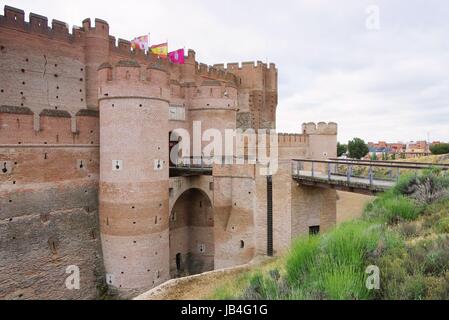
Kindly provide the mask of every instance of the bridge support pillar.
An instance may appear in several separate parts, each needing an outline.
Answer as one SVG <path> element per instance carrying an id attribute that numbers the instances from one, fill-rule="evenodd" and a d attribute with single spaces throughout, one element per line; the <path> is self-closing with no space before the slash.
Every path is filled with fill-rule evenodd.
<path id="1" fill-rule="evenodd" d="M 274 255 L 277 256 L 285 252 L 296 238 L 302 235 L 307 235 L 318 231 L 325 232 L 331 228 L 336 224 L 336 191 L 332 189 L 301 185 L 296 182 L 292 177 L 291 161 L 279 161 L 279 169 L 272 177 L 272 189 L 273 243 Z M 267 242 L 268 241 L 267 234 L 268 227 L 267 220 L 268 200 L 266 196 L 267 184 L 267 178 L 262 176 L 256 178 L 256 190 L 257 188 L 255 223 L 256 225 L 256 247 L 258 254 L 266 254 Z"/>

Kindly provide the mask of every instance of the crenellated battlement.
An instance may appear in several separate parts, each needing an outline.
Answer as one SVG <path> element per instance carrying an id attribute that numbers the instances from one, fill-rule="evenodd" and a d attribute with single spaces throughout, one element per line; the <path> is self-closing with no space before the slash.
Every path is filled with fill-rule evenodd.
<path id="1" fill-rule="evenodd" d="M 236 85 L 239 83 L 239 78 L 234 74 L 230 72 L 220 68 L 216 65 L 212 66 L 202 63 L 196 63 L 195 66 L 196 66 L 195 70 L 197 75 L 205 78 L 209 78 L 226 81 L 226 82 L 230 82 Z"/>
<path id="2" fill-rule="evenodd" d="M 278 71 L 274 63 L 264 63 L 260 61 L 248 61 L 240 63 L 235 62 L 224 64 L 217 64 L 213 67 L 237 76 L 239 85 L 243 88 L 258 90 L 264 90 L 277 91 L 277 75 Z"/>
<path id="3" fill-rule="evenodd" d="M 310 123 L 306 123 L 302 124 L 302 128 L 303 134 L 316 135 L 337 135 L 338 131 L 338 126 L 336 123 L 332 122 L 327 123 L 325 122 L 318 122 L 320 123 L 316 124 L 313 122 L 308 122 Z"/>
<path id="4" fill-rule="evenodd" d="M 131 42 L 123 39 L 117 39 L 113 36 L 109 35 L 109 24 L 104 20 L 96 18 L 93 25 L 91 19 L 88 18 L 82 21 L 82 27 L 76 26 L 72 26 L 72 32 L 69 31 L 69 25 L 65 22 L 59 20 L 53 19 L 51 23 L 51 27 L 48 26 L 48 18 L 39 14 L 29 13 L 29 22 L 25 21 L 25 12 L 20 9 L 8 6 L 4 6 L 4 15 L 0 15 L 0 27 L 10 28 L 33 34 L 37 34 L 46 36 L 50 39 L 65 41 L 69 43 L 75 43 L 77 42 L 84 43 L 86 37 L 90 37 L 103 38 L 109 40 L 109 51 L 111 52 L 130 59 L 137 59 L 148 62 L 158 60 L 157 56 L 149 52 L 146 53 L 139 49 L 135 50 L 131 49 Z M 195 52 L 189 48 L 188 54 L 185 58 L 187 62 L 194 62 L 195 58 Z M 167 65 L 172 63 L 167 61 Z"/>
<path id="5" fill-rule="evenodd" d="M 161 64 L 152 63 L 148 64 L 141 64 L 135 60 L 120 60 L 114 65 L 107 62 L 100 65 L 98 72 L 99 94 L 98 98 L 102 99 L 120 96 L 125 97 L 148 97 L 168 100 L 170 95 L 170 80 L 168 76 L 168 72 L 165 66 Z"/>
<path id="6" fill-rule="evenodd" d="M 91 19 L 89 18 L 85 18 L 82 23 L 84 31 L 94 33 L 100 35 L 109 35 L 109 24 L 104 20 L 96 18 L 94 21 L 95 21 L 95 26 L 91 26 Z"/>
<path id="7" fill-rule="evenodd" d="M 120 60 L 114 65 L 108 62 L 103 63 L 99 66 L 98 70 L 100 78 L 99 77 L 100 82 L 124 81 L 149 82 L 155 82 L 154 84 L 165 86 L 169 85 L 169 80 L 168 82 L 166 64 L 155 62 L 141 65 L 137 60 Z M 162 80 L 162 82 L 158 82 L 158 80 Z"/>
<path id="8" fill-rule="evenodd" d="M 226 71 L 231 72 L 238 70 L 276 70 L 277 72 L 276 64 L 272 63 L 267 64 L 260 61 L 246 61 L 241 63 L 237 62 L 233 62 L 225 64 L 223 63 L 218 64 L 214 64 L 213 67 Z"/>
<path id="9" fill-rule="evenodd" d="M 93 25 L 90 17 L 82 21 L 82 27 L 73 26 L 70 33 L 68 23 L 59 20 L 53 19 L 51 23 L 51 27 L 48 26 L 48 18 L 44 16 L 33 13 L 29 13 L 29 22 L 25 21 L 25 12 L 20 9 L 8 6 L 4 6 L 4 15 L 0 17 L 0 27 L 6 27 L 34 34 L 44 35 L 53 40 L 57 40 L 89 46 L 98 43 L 93 40 L 88 43 L 88 39 L 92 38 L 105 40 L 110 53 L 114 56 L 118 56 L 123 59 L 137 60 L 142 63 L 164 65 L 168 68 L 172 68 L 176 69 L 183 68 L 186 70 L 183 66 L 175 65 L 167 60 L 162 60 L 150 52 L 145 52 L 139 49 L 132 49 L 130 40 L 119 39 L 109 34 L 109 24 L 104 20 L 96 18 Z M 210 66 L 206 64 L 196 62 L 196 54 L 194 50 L 188 49 L 185 58 L 185 66 L 194 65 L 193 71 L 196 76 L 220 80 L 230 83 L 234 86 L 238 86 L 242 82 L 240 75 L 245 76 L 245 72 L 278 72 L 274 63 L 267 64 L 260 61 L 249 61 L 240 63 L 217 64 Z"/>
<path id="10" fill-rule="evenodd" d="M 69 42 L 74 42 L 80 39 L 85 31 L 78 27 L 74 26 L 70 34 L 68 24 L 62 21 L 53 19 L 50 28 L 48 25 L 48 18 L 44 16 L 33 13 L 29 13 L 29 22 L 25 21 L 25 13 L 23 10 L 8 6 L 4 6 L 4 15 L 0 15 L 0 26 L 11 28 L 30 33 L 45 35 L 51 39 L 63 40 Z"/>
<path id="11" fill-rule="evenodd" d="M 67 144 L 85 144 L 96 145 L 99 143 L 98 120 L 98 112 L 91 110 L 81 109 L 74 116 L 65 110 L 45 109 L 36 114 L 27 107 L 5 106 L 0 106 L 0 144 L 7 145 L 26 145 L 31 144 L 36 145 Z"/>
<path id="12" fill-rule="evenodd" d="M 288 147 L 303 146 L 307 145 L 308 141 L 308 136 L 303 134 L 296 134 L 278 133 L 278 143 L 279 147 Z"/>

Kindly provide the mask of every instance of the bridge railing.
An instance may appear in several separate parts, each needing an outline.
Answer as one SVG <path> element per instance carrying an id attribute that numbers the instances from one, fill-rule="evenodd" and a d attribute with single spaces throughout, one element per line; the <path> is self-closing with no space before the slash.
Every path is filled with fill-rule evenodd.
<path id="1" fill-rule="evenodd" d="M 300 177 L 307 177 L 331 180 L 347 181 L 349 183 L 354 182 L 372 185 L 388 185 L 398 181 L 400 176 L 407 173 L 418 174 L 419 171 L 432 168 L 437 168 L 448 174 L 449 170 L 449 165 L 443 164 L 418 163 L 414 162 L 374 161 L 364 160 L 342 159 L 319 160 L 301 159 L 294 159 L 292 162 L 292 175 Z"/>
<path id="2" fill-rule="evenodd" d="M 346 158 L 347 159 L 339 158 L 330 158 L 329 161 L 350 162 L 354 163 L 371 164 L 386 164 L 397 165 L 414 166 L 428 168 L 430 167 L 449 168 L 449 164 L 430 163 L 416 162 L 407 161 L 399 160 L 369 160 L 359 159 L 361 160 L 356 159 Z"/>
<path id="3" fill-rule="evenodd" d="M 186 168 L 192 169 L 190 168 L 197 169 L 210 169 L 213 167 L 213 163 L 217 161 L 217 158 L 213 157 L 207 157 L 203 156 L 199 157 L 195 157 L 191 156 L 193 157 L 186 157 L 178 158 L 176 163 L 170 167 L 174 168 L 179 168 L 177 169 L 183 168 L 188 169 Z"/>

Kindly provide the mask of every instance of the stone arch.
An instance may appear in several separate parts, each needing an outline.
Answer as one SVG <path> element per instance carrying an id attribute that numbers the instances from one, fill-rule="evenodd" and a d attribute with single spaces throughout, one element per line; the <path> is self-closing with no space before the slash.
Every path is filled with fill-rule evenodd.
<path id="1" fill-rule="evenodd" d="M 197 176 L 195 177 L 178 177 L 170 178 L 170 184 L 169 207 L 169 211 L 171 212 L 177 200 L 181 197 L 183 193 L 190 189 L 198 189 L 207 195 L 213 206 L 214 203 L 213 188 L 213 176 Z"/>
<path id="2" fill-rule="evenodd" d="M 169 221 L 170 229 L 170 274 L 172 278 L 202 273 L 214 269 L 215 248 L 214 239 L 214 221 L 212 201 L 208 194 L 204 191 L 198 188 L 189 188 L 182 193 L 176 200 L 170 211 L 170 217 Z"/>

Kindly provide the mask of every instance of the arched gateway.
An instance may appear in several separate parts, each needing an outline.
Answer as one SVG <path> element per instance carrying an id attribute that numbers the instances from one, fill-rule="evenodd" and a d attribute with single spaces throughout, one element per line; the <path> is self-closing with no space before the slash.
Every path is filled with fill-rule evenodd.
<path id="1" fill-rule="evenodd" d="M 170 257 L 170 276 L 173 278 L 190 275 L 197 274 L 208 271 L 214 270 L 214 220 L 212 203 L 208 195 L 202 190 L 195 188 L 191 188 L 182 193 L 175 202 L 170 213 L 170 231 L 169 235 Z"/>

